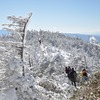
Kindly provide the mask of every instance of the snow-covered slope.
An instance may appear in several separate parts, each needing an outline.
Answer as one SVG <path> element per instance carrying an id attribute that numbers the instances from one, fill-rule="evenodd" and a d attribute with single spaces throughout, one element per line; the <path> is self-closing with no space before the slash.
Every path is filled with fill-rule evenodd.
<path id="1" fill-rule="evenodd" d="M 19 52 L 20 50 L 18 47 L 20 41 L 19 40 L 17 35 L 15 34 L 3 37 L 2 41 L 3 41 L 0 48 L 0 66 L 0 100 L 69 100 L 69 98 L 73 95 L 76 90 L 71 84 L 72 83 L 68 80 L 67 76 L 64 71 L 66 66 L 71 65 L 69 66 L 74 67 L 78 74 L 82 69 L 86 67 L 90 75 L 94 73 L 100 69 L 99 64 L 100 66 L 100 59 L 99 61 L 100 55 L 100 51 L 99 53 L 100 48 L 99 46 L 83 42 L 82 40 L 75 38 L 67 37 L 63 35 L 62 34 L 43 31 L 38 32 L 36 31 L 32 31 L 27 33 L 26 42 L 24 50 L 24 62 L 21 61 Z M 26 67 L 25 68 L 25 76 L 22 76 L 22 66 Z M 41 45 L 38 40 L 40 37 L 41 41 Z M 9 42 L 7 45 L 7 41 L 11 41 L 10 40 L 14 42 Z M 13 95 L 12 99 L 10 95 L 11 94 Z"/>
<path id="2" fill-rule="evenodd" d="M 4 85 L 1 84 L 1 100 L 24 100 L 21 98 L 26 98 L 24 97 L 18 97 L 21 95 L 25 96 L 30 100 L 31 97 L 32 99 L 36 98 L 40 100 L 59 100 L 64 99 L 64 100 L 68 98 L 72 95 L 74 88 L 71 87 L 67 77 L 64 71 L 65 66 L 67 66 L 70 61 L 69 59 L 70 57 L 70 53 L 64 51 L 52 46 L 48 46 L 42 45 L 40 47 L 41 51 L 40 55 L 38 52 L 37 57 L 39 58 L 37 58 L 40 63 L 38 64 L 37 62 L 38 67 L 32 66 L 31 71 L 28 67 L 30 67 L 26 65 L 26 77 L 21 77 L 20 74 L 18 76 L 19 71 L 17 67 L 16 69 L 14 66 L 18 67 L 17 66 L 18 62 L 17 60 L 10 61 L 9 65 L 9 69 L 12 71 L 6 72 L 9 76 L 6 80 L 7 83 L 6 84 L 4 80 L 3 83 Z M 15 69 L 17 72 L 12 73 Z M 12 94 L 13 96 L 13 97 L 9 95 Z M 8 87 L 6 86 L 7 84 L 8 86 Z M 14 89 L 17 88 L 17 90 Z M 40 56 L 42 55 L 43 57 Z M 26 62 L 27 64 L 27 59 Z M 30 70 L 30 72 L 28 71 Z M 11 77 L 10 75 L 11 73 Z M 25 91 L 26 93 L 24 93 Z M 27 93 L 27 95 L 25 94 Z M 3 47 L 2 48 L 3 50 Z M 70 92 L 72 93 L 69 93 Z"/>

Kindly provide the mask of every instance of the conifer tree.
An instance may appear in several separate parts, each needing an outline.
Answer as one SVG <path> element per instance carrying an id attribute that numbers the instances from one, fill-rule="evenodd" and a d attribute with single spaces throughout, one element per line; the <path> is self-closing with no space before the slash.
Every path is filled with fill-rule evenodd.
<path id="1" fill-rule="evenodd" d="M 8 16 L 7 19 L 10 20 L 11 23 L 7 24 L 5 24 L 1 25 L 5 27 L 3 28 L 13 33 L 17 33 L 18 34 L 20 38 L 21 46 L 18 46 L 18 47 L 20 50 L 20 57 L 22 62 L 24 62 L 24 51 L 25 43 L 25 39 L 27 32 L 27 26 L 32 15 L 32 13 L 29 13 L 28 17 L 23 18 L 22 16 L 17 17 L 15 16 Z M 24 65 L 22 67 L 22 75 L 25 76 L 25 72 Z"/>

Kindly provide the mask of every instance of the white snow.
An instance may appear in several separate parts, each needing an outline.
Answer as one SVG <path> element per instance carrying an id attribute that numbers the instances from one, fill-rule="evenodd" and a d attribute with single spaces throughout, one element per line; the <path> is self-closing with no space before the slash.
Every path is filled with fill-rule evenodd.
<path id="1" fill-rule="evenodd" d="M 22 45 L 18 42 L 4 42 L 6 43 L 0 42 L 1 43 L 0 50 L 0 93 L 0 100 L 45 100 L 69 100 L 69 98 L 73 95 L 76 90 L 74 86 L 72 86 L 65 72 L 65 66 L 71 65 L 72 67 L 76 65 L 73 65 L 73 61 L 74 62 L 78 65 L 78 64 L 80 65 L 76 68 L 77 70 L 81 67 L 78 67 L 82 64 L 82 60 L 83 62 L 85 58 L 80 55 L 85 55 L 85 52 L 84 54 L 76 51 L 78 50 L 74 48 L 73 47 L 73 51 L 69 52 L 66 49 L 66 51 L 61 48 L 57 48 L 56 46 L 45 44 L 47 43 L 42 43 L 39 47 L 38 43 L 37 45 L 25 45 L 24 54 L 24 61 L 22 62 L 20 58 L 20 54 L 19 56 L 16 49 L 16 46 L 20 46 Z M 22 76 L 22 66 L 26 67 L 25 68 L 25 76 L 26 77 Z M 89 66 L 90 70 L 90 71 L 94 71 L 97 69 L 93 66 Z M 92 58 L 86 56 L 89 61 L 92 61 Z M 91 62 L 89 62 L 87 63 L 91 64 Z M 96 61 L 92 62 L 94 64 L 95 62 Z M 13 47 L 12 49 L 12 45 L 14 45 Z M 6 45 L 11 45 L 9 46 Z"/>
<path id="2" fill-rule="evenodd" d="M 15 89 L 11 88 L 13 89 L 6 90 L 6 91 L 2 93 L 1 91 L 0 93 L 0 100 L 19 100 L 17 98 Z"/>

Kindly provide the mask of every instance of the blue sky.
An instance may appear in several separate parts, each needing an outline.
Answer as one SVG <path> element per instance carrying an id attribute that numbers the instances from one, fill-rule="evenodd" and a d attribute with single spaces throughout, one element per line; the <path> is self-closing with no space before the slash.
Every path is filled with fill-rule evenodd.
<path id="1" fill-rule="evenodd" d="M 21 16 L 27 16 L 28 13 L 32 12 L 33 14 L 31 18 L 30 25 L 29 23 L 28 29 L 38 30 L 42 29 L 44 30 L 57 31 L 67 33 L 76 33 L 100 32 L 100 0 L 0 0 L 0 24 L 1 24 L 9 22 L 6 18 L 10 15 Z M 1 30 L 1 26 L 0 28 Z"/>

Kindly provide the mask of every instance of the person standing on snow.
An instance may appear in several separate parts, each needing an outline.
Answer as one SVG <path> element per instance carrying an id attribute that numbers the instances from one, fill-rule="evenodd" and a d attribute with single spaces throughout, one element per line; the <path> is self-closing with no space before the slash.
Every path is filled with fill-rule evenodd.
<path id="1" fill-rule="evenodd" d="M 86 69 L 84 68 L 82 71 L 82 79 L 83 81 L 87 81 L 88 79 L 88 77 Z"/>
<path id="2" fill-rule="evenodd" d="M 69 78 L 73 86 L 74 84 L 75 88 L 76 86 L 77 74 L 75 70 L 74 69 L 73 67 L 68 75 Z"/>
<path id="3" fill-rule="evenodd" d="M 70 66 L 66 67 L 65 66 L 65 71 L 68 75 L 71 70 Z"/>

